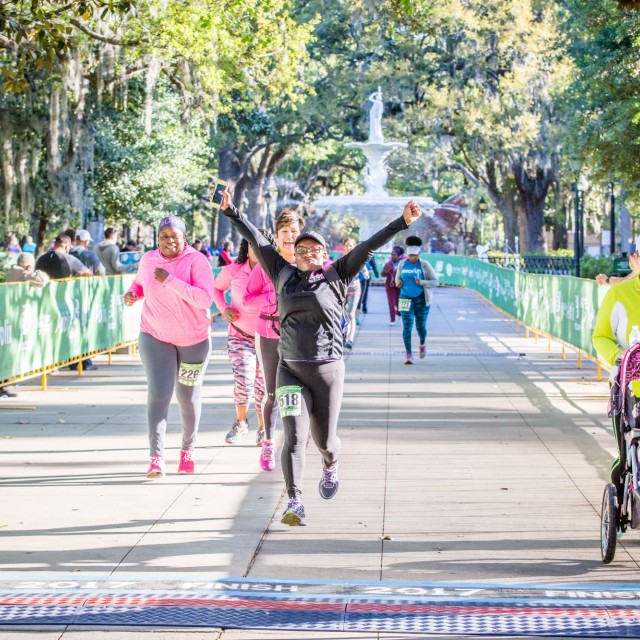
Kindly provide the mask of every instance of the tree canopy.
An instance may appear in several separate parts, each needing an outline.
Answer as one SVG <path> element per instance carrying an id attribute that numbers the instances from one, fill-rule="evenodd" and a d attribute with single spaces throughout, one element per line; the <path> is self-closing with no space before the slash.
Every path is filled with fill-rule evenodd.
<path id="1" fill-rule="evenodd" d="M 364 161 L 357 150 L 344 148 L 344 141 L 367 138 L 368 96 L 380 85 L 384 98 L 386 138 L 409 142 L 409 148 L 391 155 L 389 189 L 394 193 L 430 194 L 441 200 L 461 191 L 472 204 L 485 195 L 512 248 L 517 236 L 524 251 L 544 250 L 546 229 L 552 229 L 559 245 L 566 241 L 572 185 L 580 174 L 590 177 L 588 224 L 597 228 L 604 213 L 605 186 L 613 182 L 625 191 L 631 210 L 638 196 L 640 103 L 636 79 L 639 54 L 639 3 L 609 0 L 405 0 L 324 2 L 319 0 L 99 0 L 21 0 L 0 4 L 0 94 L 1 226 L 5 232 L 37 232 L 41 244 L 52 227 L 99 217 L 116 225 L 132 220 L 150 223 L 168 211 L 206 213 L 207 187 L 216 174 L 234 181 L 236 203 L 258 222 L 265 211 L 264 192 L 273 190 L 279 207 L 310 204 L 318 195 L 359 192 Z M 229 234 L 222 221 L 210 220 L 212 236 Z"/>

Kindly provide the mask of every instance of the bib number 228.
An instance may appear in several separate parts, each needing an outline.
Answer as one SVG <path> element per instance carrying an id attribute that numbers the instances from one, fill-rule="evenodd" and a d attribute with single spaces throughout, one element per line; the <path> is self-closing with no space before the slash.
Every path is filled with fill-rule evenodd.
<path id="1" fill-rule="evenodd" d="M 203 375 L 204 363 L 193 364 L 185 363 L 180 363 L 178 371 L 178 382 L 183 385 L 188 386 L 196 386 L 202 383 L 203 379 Z"/>
<path id="2" fill-rule="evenodd" d="M 301 411 L 302 395 L 300 386 L 291 385 L 280 387 L 276 390 L 276 398 L 278 403 L 280 414 L 282 418 L 290 416 L 301 416 Z"/>
<path id="3" fill-rule="evenodd" d="M 398 310 L 401 312 L 406 312 L 410 311 L 411 307 L 411 300 L 408 298 L 400 298 L 398 302 Z"/>

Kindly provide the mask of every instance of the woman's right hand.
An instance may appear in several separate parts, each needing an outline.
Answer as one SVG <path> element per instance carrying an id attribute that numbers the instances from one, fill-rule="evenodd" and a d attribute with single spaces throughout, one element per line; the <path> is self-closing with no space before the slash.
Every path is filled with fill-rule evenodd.
<path id="1" fill-rule="evenodd" d="M 124 303 L 127 306 L 132 306 L 138 299 L 137 295 L 135 293 L 131 292 L 126 292 L 123 297 Z"/>
<path id="2" fill-rule="evenodd" d="M 239 316 L 239 312 L 231 307 L 227 307 L 220 315 L 228 322 L 233 322 L 237 320 Z"/>

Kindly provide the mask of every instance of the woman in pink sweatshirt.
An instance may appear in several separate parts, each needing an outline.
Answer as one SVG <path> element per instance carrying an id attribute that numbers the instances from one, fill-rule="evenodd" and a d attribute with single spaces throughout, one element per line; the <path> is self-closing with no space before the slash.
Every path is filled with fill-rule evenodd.
<path id="1" fill-rule="evenodd" d="M 211 268 L 205 256 L 186 244 L 186 225 L 180 217 L 171 216 L 163 219 L 159 225 L 158 238 L 159 248 L 143 255 L 134 281 L 124 297 L 124 304 L 131 306 L 140 300 L 144 301 L 141 317 L 141 332 L 139 338 L 139 350 L 148 381 L 147 411 L 151 461 L 146 477 L 163 476 L 165 472 L 164 449 L 169 406 L 175 388 L 181 414 L 183 433 L 178 473 L 194 473 L 194 447 L 201 414 L 201 391 L 210 351 L 210 308 L 213 301 L 214 280 Z"/>
<path id="2" fill-rule="evenodd" d="M 243 240 L 240 245 L 236 261 L 224 267 L 216 277 L 214 283 L 214 301 L 222 316 L 228 323 L 228 339 L 227 346 L 234 379 L 234 402 L 236 410 L 236 418 L 224 441 L 234 446 L 249 430 L 247 414 L 250 402 L 254 397 L 258 422 L 256 444 L 261 447 L 264 437 L 264 425 L 261 408 L 264 394 L 264 382 L 256 355 L 255 332 L 260 310 L 245 306 L 243 302 L 249 277 L 257 264 L 257 259 L 247 241 Z M 231 290 L 231 305 L 226 301 L 225 294 L 227 290 Z M 268 232 L 261 230 L 262 234 L 270 241 L 274 240 Z"/>
<path id="3" fill-rule="evenodd" d="M 264 378 L 265 389 L 264 400 L 261 407 L 265 433 L 260 458 L 260 465 L 263 470 L 272 471 L 275 467 L 275 459 L 273 441 L 273 433 L 278 413 L 278 406 L 275 401 L 276 381 L 276 373 L 278 365 L 279 321 L 275 290 L 272 282 L 258 263 L 249 276 L 243 301 L 246 308 L 258 312 L 255 345 L 259 366 Z M 294 241 L 304 228 L 305 224 L 304 218 L 296 211 L 285 209 L 278 216 L 275 222 L 277 245 L 282 256 L 290 263 L 294 263 Z"/>

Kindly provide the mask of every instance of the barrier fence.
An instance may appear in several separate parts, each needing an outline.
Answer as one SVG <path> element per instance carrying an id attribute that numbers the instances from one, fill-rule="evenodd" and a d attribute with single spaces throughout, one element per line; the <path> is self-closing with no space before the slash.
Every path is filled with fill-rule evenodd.
<path id="1" fill-rule="evenodd" d="M 141 305 L 125 308 L 122 298 L 133 279 L 132 275 L 103 277 L 79 278 L 63 281 L 53 281 L 41 289 L 32 288 L 28 283 L 3 284 L 0 290 L 0 381 L 37 373 L 82 355 L 109 349 L 138 338 Z"/>
<path id="2" fill-rule="evenodd" d="M 133 279 L 132 275 L 57 280 L 39 290 L 24 283 L 0 285 L 0 383 L 49 370 L 81 356 L 108 350 L 138 339 L 141 304 L 126 308 L 121 299 Z M 477 291 L 492 303 L 524 324 L 595 357 L 591 342 L 591 336 L 599 303 L 607 287 L 600 287 L 593 281 L 564 276 L 530 274 L 500 267 L 463 256 L 424 253 L 424 258 L 433 266 L 442 284 L 466 287 Z M 380 266 L 386 257 L 379 253 L 377 262 Z"/>
<path id="3" fill-rule="evenodd" d="M 590 342 L 599 305 L 608 287 L 599 285 L 594 281 L 574 277 L 526 273 L 501 267 L 463 256 L 429 254 L 424 257 L 434 268 L 441 283 L 474 289 L 495 305 L 527 326 L 549 335 L 593 357 L 597 356 Z"/>

